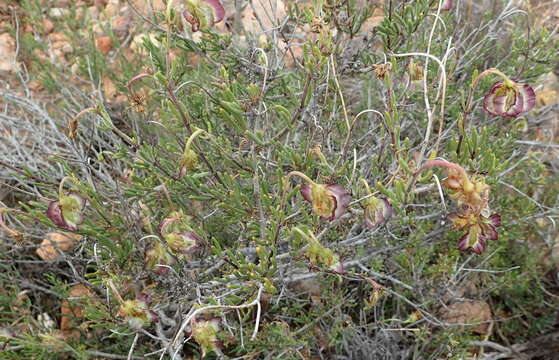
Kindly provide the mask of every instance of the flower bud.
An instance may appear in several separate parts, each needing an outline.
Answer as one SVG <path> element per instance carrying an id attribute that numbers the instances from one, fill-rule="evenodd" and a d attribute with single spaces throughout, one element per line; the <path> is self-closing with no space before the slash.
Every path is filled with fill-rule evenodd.
<path id="1" fill-rule="evenodd" d="M 192 171 L 193 170 L 197 167 L 198 163 L 198 155 L 193 150 L 189 149 L 182 155 L 182 157 L 180 161 L 180 165 L 179 176 L 181 177 L 185 175 L 188 171 Z"/>

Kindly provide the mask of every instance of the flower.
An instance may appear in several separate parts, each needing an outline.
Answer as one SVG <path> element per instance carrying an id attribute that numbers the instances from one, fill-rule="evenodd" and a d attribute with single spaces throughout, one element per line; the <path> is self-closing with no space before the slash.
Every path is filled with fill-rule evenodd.
<path id="1" fill-rule="evenodd" d="M 452 9 L 453 7 L 453 0 L 443 0 L 443 1 L 441 5 L 441 10 L 444 11 L 448 11 Z"/>
<path id="2" fill-rule="evenodd" d="M 166 266 L 159 266 L 162 265 L 171 265 L 176 261 L 173 257 L 167 250 L 164 245 L 163 245 L 158 242 L 156 242 L 152 247 L 146 250 L 145 254 L 145 258 L 146 268 L 154 271 L 158 275 L 165 275 L 170 269 Z"/>
<path id="3" fill-rule="evenodd" d="M 339 256 L 330 249 L 325 247 L 313 236 L 309 243 L 305 254 L 308 258 L 311 263 L 316 266 L 323 266 L 335 272 L 342 274 L 344 273 L 343 265 L 340 261 Z"/>
<path id="4" fill-rule="evenodd" d="M 484 96 L 484 109 L 492 115 L 508 117 L 516 117 L 522 113 L 530 111 L 535 106 L 536 98 L 534 90 L 527 84 L 516 83 L 511 80 L 503 80 L 494 84 L 489 92 Z"/>
<path id="5" fill-rule="evenodd" d="M 196 168 L 198 164 L 198 156 L 193 150 L 189 149 L 188 150 L 184 152 L 183 156 L 181 158 L 180 162 L 179 177 L 180 177 L 184 176 L 187 172 L 192 170 Z"/>
<path id="6" fill-rule="evenodd" d="M 349 204 L 351 197 L 346 189 L 339 185 L 335 184 L 303 184 L 300 191 L 305 200 L 311 203 L 313 207 L 313 211 L 322 218 L 328 220 L 335 220 L 342 216 L 345 212 Z"/>
<path id="7" fill-rule="evenodd" d="M 205 357 L 207 353 L 214 352 L 220 355 L 222 345 L 217 336 L 220 329 L 220 319 L 216 318 L 212 318 L 208 320 L 199 320 L 194 318 L 191 323 L 191 335 L 194 340 L 201 346 L 202 350 L 202 357 Z"/>
<path id="8" fill-rule="evenodd" d="M 87 201 L 76 193 L 70 193 L 67 195 L 61 195 L 58 200 L 50 202 L 46 211 L 46 215 L 51 219 L 56 226 L 74 232 L 78 230 L 78 225 L 83 222 L 83 211 Z"/>
<path id="9" fill-rule="evenodd" d="M 125 318 L 129 326 L 136 331 L 138 331 L 152 322 L 158 322 L 159 318 L 155 312 L 149 310 L 149 305 L 151 304 L 152 300 L 150 296 L 144 293 L 139 293 L 134 300 L 127 300 L 122 303 L 117 314 L 119 316 Z"/>
<path id="10" fill-rule="evenodd" d="M 372 229 L 385 223 L 393 214 L 393 208 L 389 200 L 383 197 L 378 198 L 378 197 L 373 196 L 365 199 L 364 212 L 364 218 L 365 224 L 368 228 Z"/>
<path id="11" fill-rule="evenodd" d="M 158 228 L 160 234 L 165 240 L 172 251 L 176 254 L 184 256 L 188 255 L 201 248 L 203 243 L 202 238 L 192 231 L 191 227 L 188 224 L 188 219 L 182 212 L 172 212 L 169 217 L 164 219 L 160 224 Z"/>
<path id="12" fill-rule="evenodd" d="M 463 207 L 459 213 L 453 213 L 448 216 L 449 220 L 453 223 L 453 227 L 459 230 L 464 230 L 465 234 L 459 239 L 458 246 L 459 250 L 464 251 L 468 251 L 469 250 L 479 255 L 485 250 L 488 240 L 498 240 L 498 233 L 496 229 L 501 223 L 501 218 L 499 214 L 494 214 L 488 217 L 486 217 L 473 211 L 468 207 Z"/>
<path id="13" fill-rule="evenodd" d="M 207 29 L 216 23 L 222 21 L 225 15 L 225 9 L 219 0 L 186 0 L 186 9 L 183 13 L 184 19 L 192 25 L 192 31 L 194 32 Z"/>

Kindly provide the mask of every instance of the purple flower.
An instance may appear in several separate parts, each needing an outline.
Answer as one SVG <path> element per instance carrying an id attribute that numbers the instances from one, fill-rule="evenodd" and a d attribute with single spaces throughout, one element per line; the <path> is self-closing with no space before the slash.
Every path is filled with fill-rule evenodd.
<path id="1" fill-rule="evenodd" d="M 74 232 L 78 230 L 78 225 L 83 222 L 83 211 L 87 201 L 76 193 L 71 193 L 67 195 L 63 195 L 57 200 L 50 202 L 47 209 L 46 214 L 53 222 L 58 227 Z"/>
<path id="2" fill-rule="evenodd" d="M 303 184 L 300 191 L 305 200 L 311 203 L 313 207 L 313 211 L 322 218 L 328 220 L 335 220 L 342 216 L 345 212 L 350 202 L 351 197 L 346 189 L 339 185 L 335 184 Z"/>
<path id="3" fill-rule="evenodd" d="M 488 217 L 472 212 L 467 211 L 460 213 L 454 213 L 447 216 L 457 230 L 464 230 L 465 234 L 459 239 L 458 246 L 459 250 L 464 251 L 471 251 L 479 255 L 484 251 L 487 245 L 487 240 L 498 240 L 498 231 L 495 229 L 501 225 L 501 218 L 499 214 L 494 214 Z"/>
<path id="4" fill-rule="evenodd" d="M 179 212 L 175 212 L 161 222 L 158 228 L 158 231 L 165 240 L 172 251 L 176 254 L 186 256 L 201 248 L 203 243 L 202 238 L 192 231 L 191 227 L 188 224 L 188 218 L 183 214 Z"/>
<path id="5" fill-rule="evenodd" d="M 192 25 L 192 31 L 195 32 L 201 29 L 203 30 L 207 29 L 216 23 L 222 21 L 225 16 L 225 9 L 219 0 L 186 0 L 186 9 L 183 13 L 184 19 Z"/>
<path id="6" fill-rule="evenodd" d="M 443 0 L 441 7 L 441 10 L 444 11 L 448 11 L 452 9 L 453 7 L 453 0 Z"/>
<path id="7" fill-rule="evenodd" d="M 379 198 L 373 196 L 365 200 L 364 214 L 364 218 L 365 224 L 368 228 L 372 229 L 385 223 L 393 214 L 393 208 L 389 200 L 383 197 Z"/>
<path id="8" fill-rule="evenodd" d="M 530 111 L 535 105 L 536 99 L 535 93 L 531 86 L 514 82 L 509 80 L 501 81 L 494 84 L 488 94 L 485 95 L 484 100 L 484 109 L 489 113 L 493 115 L 507 117 L 515 117 L 523 113 Z"/>

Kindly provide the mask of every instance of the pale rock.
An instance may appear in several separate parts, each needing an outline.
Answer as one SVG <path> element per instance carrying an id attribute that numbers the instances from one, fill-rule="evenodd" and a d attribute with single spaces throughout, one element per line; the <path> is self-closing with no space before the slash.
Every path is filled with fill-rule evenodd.
<path id="1" fill-rule="evenodd" d="M 69 10 L 68 9 L 58 8 L 51 8 L 49 12 L 50 17 L 55 18 L 60 18 L 69 14 Z"/>
<path id="2" fill-rule="evenodd" d="M 0 74 L 4 72 L 15 72 L 18 70 L 18 66 L 16 62 L 15 41 L 8 33 L 3 33 L 5 34 L 0 34 Z"/>

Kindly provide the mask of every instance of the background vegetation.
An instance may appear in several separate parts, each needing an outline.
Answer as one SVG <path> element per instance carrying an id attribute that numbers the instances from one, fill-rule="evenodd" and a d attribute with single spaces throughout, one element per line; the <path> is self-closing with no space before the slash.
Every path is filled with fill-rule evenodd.
<path id="1" fill-rule="evenodd" d="M 10 1 L 0 6 L 5 34 L 9 34 L 14 57 L 1 89 L 0 196 L 4 222 L 0 245 L 0 359 L 144 359 L 234 358 L 239 359 L 440 359 L 556 358 L 559 297 L 557 227 L 559 189 L 557 185 L 557 73 L 558 69 L 557 2 L 455 1 L 452 10 L 442 12 L 438 0 L 384 1 L 225 2 L 226 19 L 195 33 L 181 15 L 183 1 Z M 490 208 L 502 218 L 498 241 L 490 241 L 481 255 L 458 251 L 459 231 L 453 230 L 447 217 L 457 206 L 441 184 L 447 172 L 436 168 L 417 172 L 425 160 L 439 157 L 460 164 L 472 176 L 482 176 L 491 188 Z M 487 68 L 497 68 L 518 82 L 531 84 L 538 94 L 536 109 L 515 118 L 491 116 L 482 110 L 483 97 L 499 77 L 485 76 L 473 93 L 471 107 L 466 106 L 473 79 Z M 304 182 L 288 173 L 299 170 L 318 183 L 343 185 L 352 196 L 347 213 L 332 221 L 319 218 L 298 191 Z M 73 192 L 85 199 L 84 222 L 67 236 L 44 214 L 50 202 L 59 198 L 59 185 L 64 177 L 63 193 Z M 371 230 L 364 225 L 364 206 L 368 193 L 364 181 L 376 196 L 388 198 L 394 209 L 392 218 Z M 171 217 L 181 232 L 196 233 L 196 249 L 185 254 L 170 246 L 159 226 Z M 313 236 L 319 241 L 321 257 L 310 250 Z M 330 268 L 332 258 L 343 264 L 343 274 Z"/>

